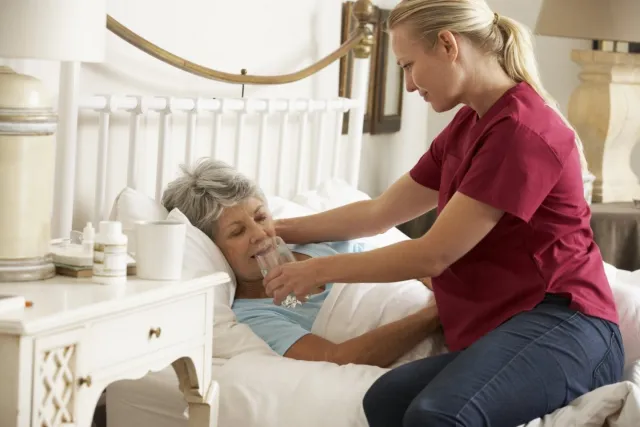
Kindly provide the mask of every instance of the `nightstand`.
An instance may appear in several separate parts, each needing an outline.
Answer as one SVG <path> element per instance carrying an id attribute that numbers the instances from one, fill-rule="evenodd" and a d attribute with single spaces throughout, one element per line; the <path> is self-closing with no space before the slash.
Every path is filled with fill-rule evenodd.
<path id="1" fill-rule="evenodd" d="M 0 293 L 21 294 L 34 304 L 19 311 L 0 313 L 0 427 L 90 427 L 96 404 L 106 386 L 118 380 L 142 378 L 147 372 L 160 370 L 172 365 L 178 376 L 181 390 L 189 406 L 190 426 L 212 427 L 217 424 L 218 385 L 211 380 L 212 339 L 214 298 L 214 287 L 229 282 L 228 274 L 220 273 L 180 282 L 148 281 L 129 276 L 126 286 L 107 286 L 94 284 L 89 280 L 58 276 L 46 281 L 18 283 L 0 283 Z"/>
<path id="2" fill-rule="evenodd" d="M 594 240 L 600 249 L 604 261 L 620 269 L 631 271 L 640 270 L 640 209 L 636 208 L 632 202 L 620 202 L 618 203 L 594 203 L 591 207 L 592 214 L 591 225 L 594 235 Z"/>

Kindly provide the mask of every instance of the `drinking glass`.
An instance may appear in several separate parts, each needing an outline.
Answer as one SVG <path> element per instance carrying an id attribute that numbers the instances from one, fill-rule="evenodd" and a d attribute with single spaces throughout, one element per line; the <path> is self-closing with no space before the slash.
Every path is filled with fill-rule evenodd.
<path id="1" fill-rule="evenodd" d="M 266 277 L 270 270 L 275 267 L 283 264 L 297 261 L 291 251 L 281 238 L 276 236 L 273 240 L 271 248 L 264 253 L 255 256 L 263 276 Z M 303 303 L 297 299 L 294 294 L 290 294 L 282 301 L 281 306 L 288 308 L 293 308 Z"/>

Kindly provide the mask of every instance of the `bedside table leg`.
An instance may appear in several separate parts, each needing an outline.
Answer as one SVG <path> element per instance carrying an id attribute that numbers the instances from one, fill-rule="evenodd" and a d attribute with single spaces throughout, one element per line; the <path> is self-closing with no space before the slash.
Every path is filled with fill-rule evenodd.
<path id="1" fill-rule="evenodd" d="M 219 394 L 220 390 L 217 381 L 211 381 L 203 402 L 189 402 L 189 427 L 217 427 L 219 403 Z"/>

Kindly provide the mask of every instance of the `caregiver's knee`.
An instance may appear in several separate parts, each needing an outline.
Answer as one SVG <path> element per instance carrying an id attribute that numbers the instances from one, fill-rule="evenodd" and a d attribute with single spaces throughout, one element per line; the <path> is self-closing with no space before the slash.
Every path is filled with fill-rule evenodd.
<path id="1" fill-rule="evenodd" d="M 400 426 L 406 410 L 415 395 L 410 389 L 411 387 L 407 383 L 403 389 L 401 384 L 394 380 L 394 376 L 387 373 L 378 379 L 366 393 L 363 400 L 363 407 L 369 427 L 396 427 Z"/>
<path id="2" fill-rule="evenodd" d="M 389 421 L 390 412 L 392 412 L 393 406 L 388 403 L 389 396 L 381 386 L 377 383 L 375 383 L 366 393 L 363 399 L 363 409 L 369 425 L 371 427 L 385 426 L 390 425 Z"/>

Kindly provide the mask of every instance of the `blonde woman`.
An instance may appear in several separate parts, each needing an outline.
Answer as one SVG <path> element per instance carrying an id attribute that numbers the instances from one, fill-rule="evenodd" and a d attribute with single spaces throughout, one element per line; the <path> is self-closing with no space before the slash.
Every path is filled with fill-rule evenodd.
<path id="1" fill-rule="evenodd" d="M 590 209 L 583 196 L 582 173 L 586 167 L 580 141 L 540 82 L 529 31 L 514 20 L 494 13 L 483 0 L 404 0 L 392 11 L 388 24 L 394 52 L 405 73 L 407 91 L 416 92 L 439 113 L 464 105 L 411 171 L 375 200 L 359 202 L 313 216 L 278 221 L 275 229 L 287 242 L 298 243 L 344 240 L 375 234 L 436 208 L 439 215 L 432 228 L 421 238 L 362 253 L 311 259 L 279 267 L 265 278 L 266 291 L 277 303 L 292 291 L 301 298 L 317 286 L 329 282 L 386 282 L 431 276 L 440 318 L 450 353 L 418 361 L 388 372 L 373 385 L 364 398 L 364 409 L 371 426 L 472 426 L 513 427 L 549 413 L 595 388 L 621 380 L 624 355 L 616 308 L 600 254 L 590 230 Z"/>

